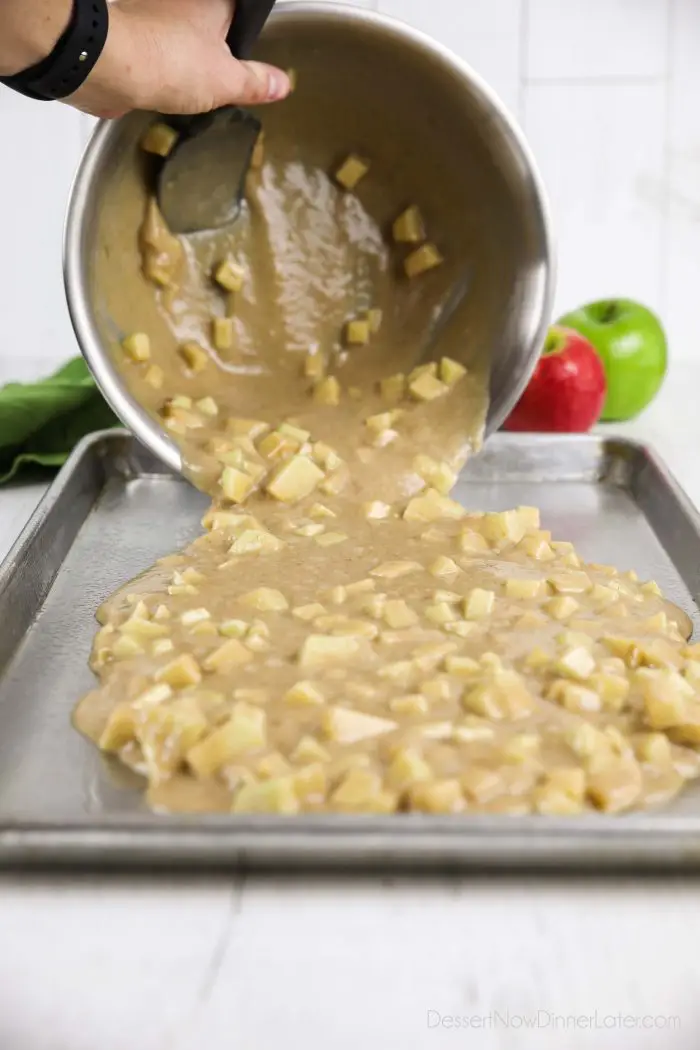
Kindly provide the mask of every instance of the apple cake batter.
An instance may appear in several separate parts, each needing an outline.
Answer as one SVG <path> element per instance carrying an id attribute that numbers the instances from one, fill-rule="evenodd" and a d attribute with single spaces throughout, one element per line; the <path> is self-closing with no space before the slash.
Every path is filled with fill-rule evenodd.
<path id="1" fill-rule="evenodd" d="M 245 212 L 231 230 L 179 240 L 168 232 L 142 180 L 125 184 L 116 196 L 105 258 L 138 237 L 141 273 L 123 266 L 118 292 L 131 323 L 118 355 L 127 384 L 179 443 L 191 480 L 213 496 L 202 534 L 185 551 L 165 558 L 102 605 L 91 661 L 100 685 L 77 705 L 74 724 L 103 750 L 144 775 L 150 807 L 175 812 L 263 812 L 576 814 L 594 809 L 613 813 L 665 803 L 700 771 L 700 647 L 688 643 L 690 623 L 649 580 L 583 561 L 570 543 L 552 538 L 530 506 L 501 513 L 470 514 L 449 496 L 459 471 L 482 437 L 487 401 L 486 375 L 447 356 L 422 360 L 430 328 L 455 276 L 446 230 L 432 227 L 419 202 L 400 202 L 388 227 L 374 218 L 383 178 L 368 158 L 348 154 L 331 171 L 287 157 L 272 118 L 256 150 Z M 166 154 L 174 138 L 167 127 L 151 127 L 142 144 L 146 153 Z"/>

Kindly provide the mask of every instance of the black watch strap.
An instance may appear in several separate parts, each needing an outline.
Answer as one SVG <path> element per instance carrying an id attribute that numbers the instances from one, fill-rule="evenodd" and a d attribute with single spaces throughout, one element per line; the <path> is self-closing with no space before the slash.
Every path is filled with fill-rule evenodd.
<path id="1" fill-rule="evenodd" d="M 73 0 L 73 6 L 69 23 L 50 54 L 39 63 L 12 76 L 0 78 L 0 82 L 26 96 L 37 100 L 48 101 L 60 99 L 70 95 L 81 86 L 94 67 L 104 47 L 108 31 L 109 17 L 107 0 Z"/>

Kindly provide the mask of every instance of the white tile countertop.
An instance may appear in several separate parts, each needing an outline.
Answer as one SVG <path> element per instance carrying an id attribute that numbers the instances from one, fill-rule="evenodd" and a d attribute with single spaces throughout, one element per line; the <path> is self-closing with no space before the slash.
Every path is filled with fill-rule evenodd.
<path id="1" fill-rule="evenodd" d="M 23 874 L 0 876 L 0 1049 L 5 1050 L 259 1050 L 358 1050 L 428 1050 L 435 1046 L 495 1050 L 696 1050 L 700 1030 L 698 929 L 700 925 L 700 881 L 688 878 L 625 879 L 508 877 L 429 880 L 118 877 L 42 877 Z M 639 420 L 617 430 L 655 446 L 694 501 L 700 505 L 700 414 L 697 399 L 700 365 L 676 366 L 656 404 Z M 9 548 L 44 489 L 32 484 L 0 491 L 0 554 Z"/>

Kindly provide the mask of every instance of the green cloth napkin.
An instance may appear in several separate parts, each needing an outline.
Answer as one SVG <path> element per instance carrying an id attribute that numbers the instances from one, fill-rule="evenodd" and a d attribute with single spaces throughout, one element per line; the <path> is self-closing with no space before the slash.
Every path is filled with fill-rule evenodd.
<path id="1" fill-rule="evenodd" d="M 33 465 L 56 469 L 63 464 L 77 442 L 91 432 L 120 424 L 103 399 L 82 357 L 73 359 L 51 376 L 32 383 L 9 383 L 0 388 L 0 484 L 7 482 L 25 467 Z"/>

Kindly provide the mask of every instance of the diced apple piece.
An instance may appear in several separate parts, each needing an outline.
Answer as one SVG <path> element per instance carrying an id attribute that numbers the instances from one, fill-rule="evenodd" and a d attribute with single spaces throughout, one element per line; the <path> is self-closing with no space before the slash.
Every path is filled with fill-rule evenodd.
<path id="1" fill-rule="evenodd" d="M 125 354 L 134 362 L 141 363 L 150 359 L 151 353 L 150 338 L 146 333 L 138 332 L 125 338 L 121 344 Z"/>
<path id="2" fill-rule="evenodd" d="M 200 372 L 205 368 L 209 360 L 208 354 L 205 349 L 195 342 L 191 341 L 187 341 L 178 348 L 178 352 L 188 369 L 192 372 Z"/>
<path id="3" fill-rule="evenodd" d="M 158 390 L 162 388 L 165 376 L 162 368 L 157 365 L 151 365 L 146 372 L 144 378 L 145 382 L 154 389 Z"/>
<path id="4" fill-rule="evenodd" d="M 167 639 L 163 638 L 155 641 L 152 645 L 151 651 L 154 656 L 159 656 L 174 650 L 174 645 L 171 639 Z"/>
<path id="5" fill-rule="evenodd" d="M 312 736 L 306 735 L 300 739 L 297 745 L 291 754 L 292 761 L 306 765 L 307 764 L 330 761 L 330 754 L 326 748 Z"/>
<path id="6" fill-rule="evenodd" d="M 307 803 L 323 803 L 327 790 L 327 774 L 322 761 L 306 764 L 302 769 L 295 771 L 292 777 L 295 792 L 300 801 Z"/>
<path id="7" fill-rule="evenodd" d="M 255 774 L 262 779 L 267 780 L 285 777 L 292 773 L 292 768 L 288 762 L 280 752 L 273 752 L 263 757 L 255 766 Z"/>
<path id="8" fill-rule="evenodd" d="M 439 379 L 429 373 L 424 373 L 409 381 L 408 385 L 408 389 L 413 398 L 418 401 L 431 401 L 444 395 L 450 388 Z"/>
<path id="9" fill-rule="evenodd" d="M 466 375 L 467 369 L 461 364 L 448 357 L 443 357 L 440 362 L 439 367 L 439 378 L 449 386 L 452 386 Z"/>
<path id="10" fill-rule="evenodd" d="M 241 786 L 235 796 L 232 808 L 232 813 L 275 813 L 293 815 L 299 813 L 300 807 L 292 777 L 281 777 L 257 783 L 248 783 Z"/>
<path id="11" fill-rule="evenodd" d="M 319 441 L 314 444 L 312 450 L 312 454 L 315 462 L 327 470 L 335 470 L 342 465 L 342 461 L 335 450 L 324 442 Z"/>
<path id="12" fill-rule="evenodd" d="M 671 743 L 665 734 L 657 732 L 640 735 L 637 739 L 635 746 L 636 755 L 640 761 L 647 763 L 658 769 L 663 769 L 673 764 L 673 753 Z"/>
<path id="13" fill-rule="evenodd" d="M 419 616 L 403 599 L 392 599 L 385 602 L 382 611 L 382 617 L 390 628 L 395 629 L 409 627 L 413 626 L 419 622 Z"/>
<path id="14" fill-rule="evenodd" d="M 107 752 L 118 752 L 127 744 L 135 739 L 137 720 L 137 714 L 132 705 L 126 702 L 121 702 L 112 709 L 98 741 L 100 749 Z"/>
<path id="15" fill-rule="evenodd" d="M 455 576 L 462 571 L 455 561 L 447 556 L 441 555 L 430 566 L 429 571 L 432 575 L 439 578 Z"/>
<path id="16" fill-rule="evenodd" d="M 370 335 L 370 329 L 369 320 L 356 318 L 346 323 L 344 331 L 344 341 L 346 345 L 350 347 L 366 345 L 369 341 Z"/>
<path id="17" fill-rule="evenodd" d="M 506 720 L 510 721 L 529 716 L 534 710 L 535 700 L 520 675 L 511 671 L 499 671 L 490 679 L 467 691 L 462 702 L 466 709 L 480 716 L 494 720 Z"/>
<path id="18" fill-rule="evenodd" d="M 143 151 L 164 158 L 170 154 L 179 138 L 178 132 L 164 122 L 158 121 L 151 125 L 141 139 L 140 146 Z"/>
<path id="19" fill-rule="evenodd" d="M 312 522 L 298 527 L 294 530 L 297 535 L 307 538 L 318 536 L 325 531 L 325 526 L 319 522 L 314 523 Z"/>
<path id="20" fill-rule="evenodd" d="M 587 680 L 595 670 L 596 666 L 595 660 L 589 650 L 583 646 L 580 646 L 569 650 L 559 657 L 553 666 L 555 672 L 566 677 L 581 680 Z"/>
<path id="21" fill-rule="evenodd" d="M 236 538 L 229 549 L 229 554 L 235 555 L 259 552 L 274 552 L 284 548 L 284 542 L 264 529 L 246 529 Z"/>
<path id="22" fill-rule="evenodd" d="M 348 771 L 330 797 L 331 807 L 337 811 L 349 813 L 389 813 L 395 810 L 397 802 L 396 795 L 383 789 L 381 777 L 371 770 L 358 768 Z"/>
<path id="23" fill-rule="evenodd" d="M 292 611 L 292 615 L 301 620 L 309 622 L 326 613 L 325 607 L 319 603 L 310 603 L 308 604 L 296 607 Z"/>
<path id="24" fill-rule="evenodd" d="M 367 321 L 369 328 L 371 334 L 375 334 L 380 330 L 383 317 L 383 311 L 379 308 L 370 308 L 367 313 Z"/>
<path id="25" fill-rule="evenodd" d="M 409 254 L 404 261 L 404 270 L 407 276 L 412 279 L 441 265 L 444 260 L 437 246 L 431 242 L 427 242 L 416 249 Z"/>
<path id="26" fill-rule="evenodd" d="M 683 724 L 687 717 L 688 703 L 695 695 L 693 687 L 675 670 L 656 670 L 646 669 L 636 673 L 636 682 L 640 686 L 644 702 L 645 718 L 648 726 L 658 731 L 677 727 Z"/>
<path id="27" fill-rule="evenodd" d="M 242 620 L 236 619 L 230 619 L 221 623 L 218 629 L 220 634 L 229 638 L 243 638 L 247 632 L 249 627 L 248 623 Z"/>
<path id="28" fill-rule="evenodd" d="M 233 320 L 229 317 L 213 317 L 211 326 L 212 332 L 212 342 L 216 350 L 221 351 L 228 351 L 233 345 Z"/>
<path id="29" fill-rule="evenodd" d="M 503 778 L 498 770 L 474 764 L 465 770 L 461 776 L 461 786 L 469 798 L 480 804 L 486 803 L 504 792 L 505 784 Z"/>
<path id="30" fill-rule="evenodd" d="M 567 710 L 573 713 L 582 714 L 597 712 L 601 709 L 601 700 L 597 692 L 564 679 L 557 679 L 552 683 L 547 692 L 547 698 L 558 703 Z"/>
<path id="31" fill-rule="evenodd" d="M 396 579 L 422 570 L 422 565 L 415 561 L 393 561 L 380 564 L 370 571 L 371 576 L 389 579 Z"/>
<path id="32" fill-rule="evenodd" d="M 183 654 L 158 670 L 155 675 L 157 681 L 166 683 L 176 689 L 181 689 L 192 685 L 196 685 L 201 681 L 202 677 L 200 666 L 191 654 Z"/>
<path id="33" fill-rule="evenodd" d="M 534 794 L 535 809 L 538 813 L 548 816 L 571 816 L 580 814 L 584 808 L 584 801 L 573 797 L 555 786 L 546 783 L 536 788 Z"/>
<path id="34" fill-rule="evenodd" d="M 546 603 L 545 608 L 552 617 L 557 620 L 562 621 L 573 615 L 580 606 L 578 601 L 572 595 L 562 595 L 552 599 Z"/>
<path id="35" fill-rule="evenodd" d="M 558 767 L 549 771 L 545 782 L 547 787 L 553 788 L 567 796 L 582 802 L 586 788 L 586 776 L 584 770 L 576 767 Z"/>
<path id="36" fill-rule="evenodd" d="M 203 621 L 209 620 L 211 615 L 208 609 L 201 607 L 188 610 L 181 614 L 180 621 L 184 626 L 192 626 Z"/>
<path id="37" fill-rule="evenodd" d="M 215 673 L 226 673 L 234 668 L 243 666 L 251 661 L 254 657 L 247 647 L 243 645 L 238 638 L 232 637 L 225 642 L 206 657 L 204 661 L 205 670 Z"/>
<path id="38" fill-rule="evenodd" d="M 169 633 L 169 627 L 161 623 L 133 617 L 119 627 L 120 633 L 128 635 L 140 641 L 149 640 L 153 638 L 166 637 Z"/>
<path id="39" fill-rule="evenodd" d="M 337 545 L 346 541 L 348 538 L 347 534 L 336 532 L 325 532 L 315 537 L 315 543 L 322 547 L 329 547 Z"/>
<path id="40" fill-rule="evenodd" d="M 445 669 L 447 673 L 459 677 L 470 678 L 481 672 L 481 664 L 469 656 L 456 656 L 448 656 L 445 661 Z"/>
<path id="41" fill-rule="evenodd" d="M 392 712 L 403 715 L 420 715 L 427 714 L 429 710 L 429 703 L 425 696 L 420 694 L 409 694 L 404 696 L 394 698 L 389 705 Z"/>
<path id="42" fill-rule="evenodd" d="M 541 579 L 523 578 L 512 578 L 505 581 L 505 593 L 507 597 L 516 600 L 529 600 L 542 596 L 546 591 L 546 585 L 545 581 Z"/>
<path id="43" fill-rule="evenodd" d="M 487 540 L 479 533 L 470 528 L 465 528 L 460 534 L 458 541 L 460 548 L 464 553 L 473 554 L 479 554 L 484 553 L 490 549 Z"/>
<path id="44" fill-rule="evenodd" d="M 509 542 L 515 544 L 521 541 L 525 535 L 527 527 L 525 521 L 518 510 L 489 513 L 485 514 L 481 523 L 481 532 L 488 541 L 495 543 Z"/>
<path id="45" fill-rule="evenodd" d="M 273 431 L 265 436 L 259 443 L 257 447 L 259 454 L 267 459 L 272 459 L 281 458 L 298 451 L 301 443 L 277 431 Z"/>
<path id="46" fill-rule="evenodd" d="M 519 733 L 510 738 L 503 748 L 503 757 L 511 762 L 518 763 L 530 763 L 540 754 L 542 739 L 538 733 Z"/>
<path id="47" fill-rule="evenodd" d="M 337 469 L 332 471 L 320 485 L 321 491 L 327 495 L 338 495 L 343 492 L 349 480 L 349 472 L 346 465 L 343 465 Z"/>
<path id="48" fill-rule="evenodd" d="M 403 399 L 406 388 L 406 376 L 402 373 L 398 373 L 380 380 L 379 387 L 381 396 L 384 401 L 391 404 L 395 404 L 399 402 Z"/>
<path id="49" fill-rule="evenodd" d="M 435 625 L 440 626 L 450 623 L 458 619 L 458 614 L 453 606 L 444 602 L 429 605 L 425 607 L 424 614 L 427 620 Z"/>
<path id="50" fill-rule="evenodd" d="M 408 798 L 411 809 L 434 814 L 459 812 L 465 809 L 464 795 L 459 780 L 455 779 L 447 779 L 443 780 L 421 781 L 414 783 L 409 789 Z"/>
<path id="51" fill-rule="evenodd" d="M 431 457 L 420 455 L 415 458 L 413 465 L 414 469 L 425 482 L 443 495 L 449 494 L 457 480 L 457 475 L 448 463 L 435 461 Z"/>
<path id="52" fill-rule="evenodd" d="M 260 612 L 278 611 L 283 611 L 289 608 L 289 603 L 283 594 L 278 590 L 272 588 L 262 587 L 246 593 L 240 597 L 240 601 L 244 604 L 250 606 Z"/>
<path id="53" fill-rule="evenodd" d="M 487 618 L 491 615 L 494 609 L 496 596 L 494 592 L 480 588 L 473 588 L 464 600 L 463 611 L 465 618 L 469 620 L 475 620 Z"/>
<path id="54" fill-rule="evenodd" d="M 591 588 L 591 581 L 588 575 L 584 572 L 574 572 L 553 574 L 548 577 L 548 582 L 555 591 L 560 594 L 579 594 L 588 592 Z"/>
<path id="55" fill-rule="evenodd" d="M 403 790 L 411 784 L 420 781 L 432 780 L 433 773 L 431 768 L 419 751 L 410 747 L 401 747 L 396 750 L 388 770 L 388 776 L 390 784 L 399 790 Z"/>
<path id="56" fill-rule="evenodd" d="M 604 672 L 598 672 L 590 676 L 588 683 L 600 696 L 603 706 L 606 710 L 617 711 L 621 710 L 629 693 L 630 685 L 628 678 Z"/>
<path id="57" fill-rule="evenodd" d="M 457 520 L 465 516 L 466 511 L 460 504 L 439 493 L 436 489 L 430 488 L 420 495 L 410 500 L 403 514 L 404 521 L 429 522 L 445 519 Z"/>
<path id="58" fill-rule="evenodd" d="M 286 703 L 296 706 L 317 706 L 325 703 L 325 696 L 316 684 L 310 681 L 299 681 L 285 693 L 284 698 Z"/>
<path id="59" fill-rule="evenodd" d="M 266 715 L 263 709 L 240 702 L 234 705 L 230 719 L 189 750 L 186 757 L 188 764 L 198 777 L 211 777 L 224 765 L 250 752 L 266 746 Z"/>
<path id="60" fill-rule="evenodd" d="M 361 647 L 361 640 L 353 636 L 335 636 L 314 634 L 308 636 L 304 642 L 299 655 L 300 666 L 311 669 L 318 668 L 323 668 L 341 661 L 345 662 L 351 660 L 359 654 Z"/>
<path id="61" fill-rule="evenodd" d="M 348 708 L 340 706 L 333 706 L 326 711 L 323 717 L 323 726 L 326 737 L 338 743 L 351 744 L 385 734 L 395 729 L 397 724 L 395 721 Z"/>
<path id="62" fill-rule="evenodd" d="M 396 243 L 409 243 L 418 244 L 425 240 L 426 233 L 424 221 L 419 208 L 415 205 L 411 205 L 402 212 L 393 222 L 392 231 L 393 238 Z"/>
<path id="63" fill-rule="evenodd" d="M 318 381 L 313 388 L 313 399 L 315 403 L 328 406 L 334 407 L 340 404 L 341 394 L 341 387 L 338 379 L 334 376 L 326 376 Z"/>
<path id="64" fill-rule="evenodd" d="M 309 458 L 300 454 L 294 456 L 278 470 L 267 484 L 267 492 L 276 499 L 283 502 L 295 502 L 309 495 L 324 478 L 323 471 Z"/>
<path id="65" fill-rule="evenodd" d="M 254 485 L 253 479 L 246 473 L 232 466 L 226 466 L 222 472 L 220 482 L 225 497 L 232 502 L 239 504 L 245 500 L 252 490 Z"/>
<path id="66" fill-rule="evenodd" d="M 370 165 L 367 161 L 354 154 L 350 154 L 335 172 L 335 180 L 341 187 L 349 191 L 353 190 L 365 176 L 369 170 Z"/>
<path id="67" fill-rule="evenodd" d="M 609 813 L 617 813 L 631 808 L 640 797 L 643 786 L 642 772 L 638 764 L 633 758 L 621 759 L 613 759 L 589 774 L 587 792 L 589 799 L 599 809 Z"/>
<path id="68" fill-rule="evenodd" d="M 243 286 L 244 273 L 243 269 L 230 259 L 226 259 L 219 264 L 215 270 L 214 275 L 214 280 L 224 289 L 229 292 L 237 292 L 241 290 Z"/>
<path id="69" fill-rule="evenodd" d="M 683 663 L 683 658 L 677 647 L 664 639 L 656 639 L 649 643 L 640 643 L 638 647 L 640 665 L 656 668 L 673 668 L 680 669 Z"/>

